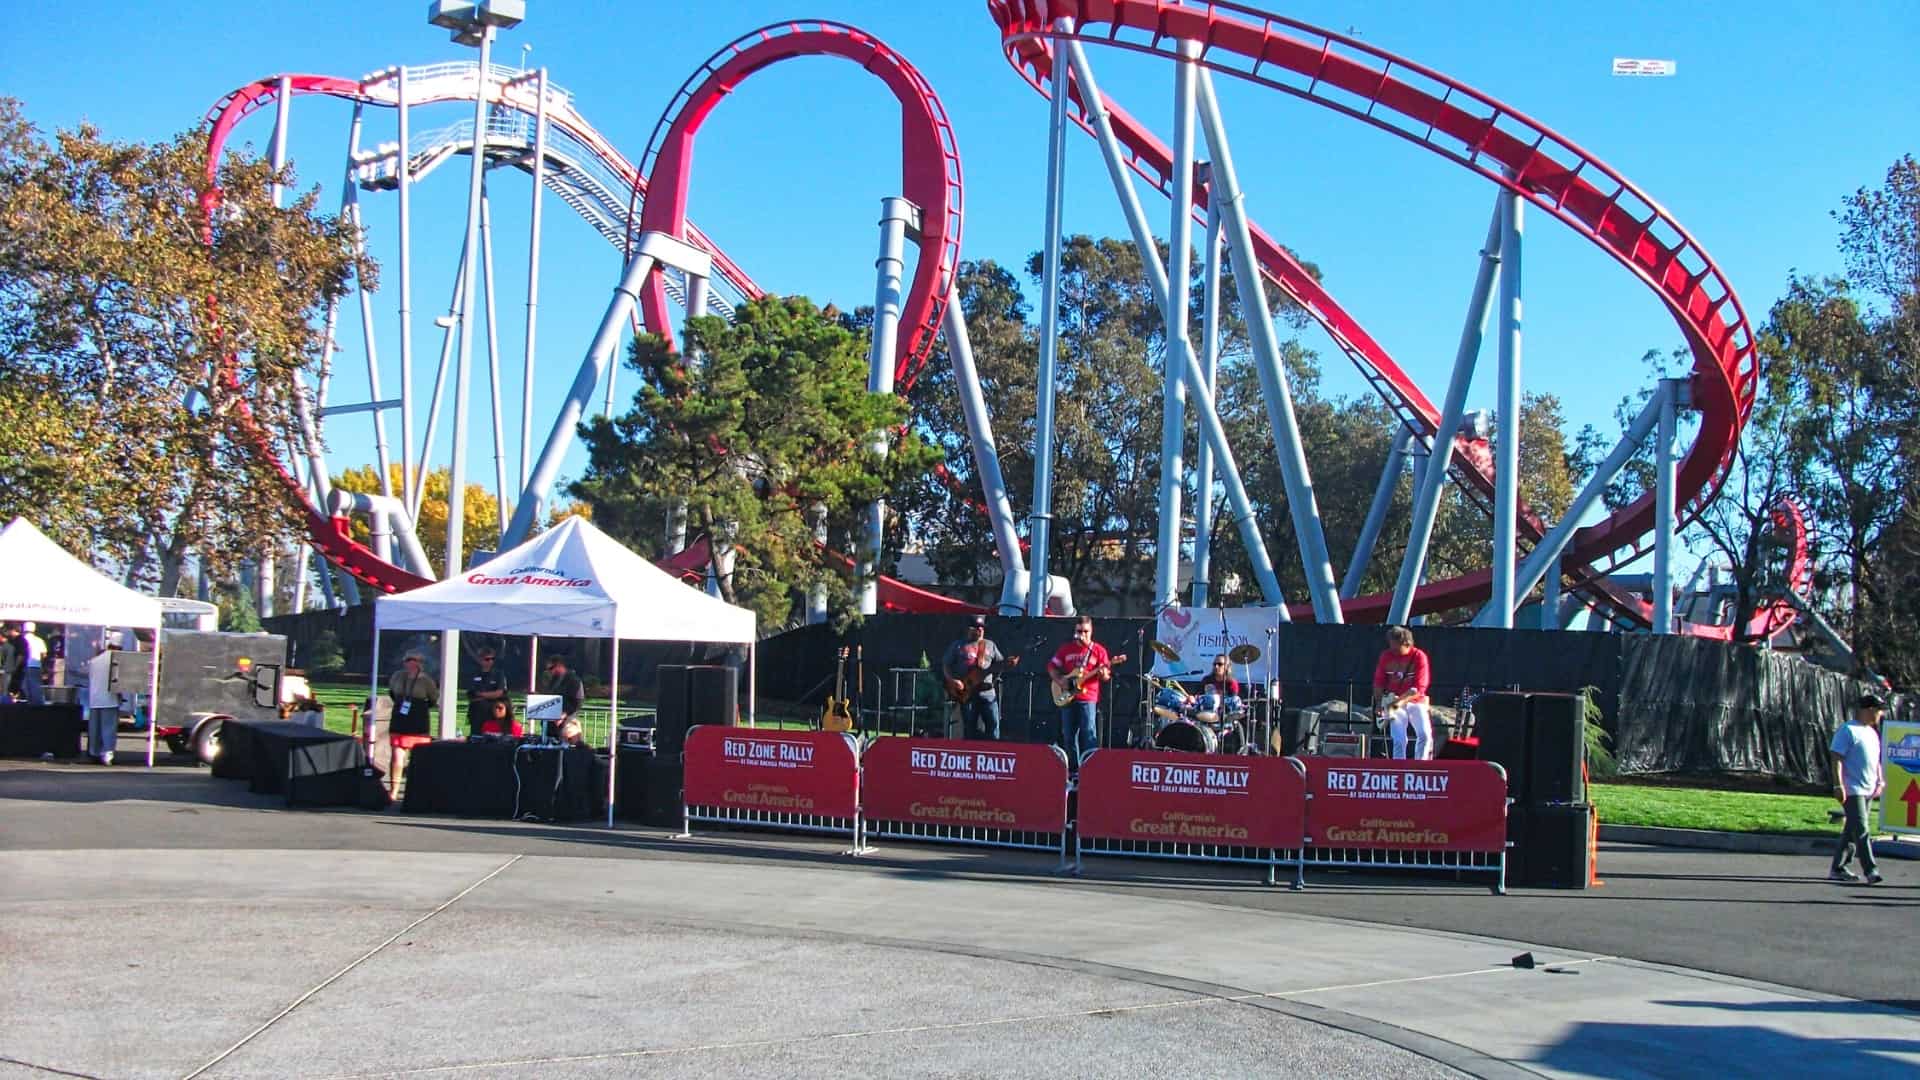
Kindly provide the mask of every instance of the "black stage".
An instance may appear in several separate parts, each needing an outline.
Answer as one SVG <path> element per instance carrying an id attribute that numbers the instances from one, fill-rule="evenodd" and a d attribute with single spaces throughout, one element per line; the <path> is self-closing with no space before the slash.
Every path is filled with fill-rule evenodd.
<path id="1" fill-rule="evenodd" d="M 532 817 L 555 822 L 593 819 L 605 813 L 606 767 L 591 748 L 523 744 L 508 740 L 435 741 L 415 748 L 405 759 L 405 793 L 403 807 L 408 813 L 437 813 L 509 819 Z"/>
<path id="2" fill-rule="evenodd" d="M 366 759 L 362 745 L 350 736 L 289 721 L 225 720 L 222 725 L 220 751 L 211 765 L 215 777 L 247 780 L 250 792 L 285 795 L 289 805 L 362 805 L 362 781 Z"/>
<path id="3" fill-rule="evenodd" d="M 0 756 L 39 757 L 47 753 L 59 757 L 79 757 L 81 752 L 81 736 L 85 729 L 85 714 L 79 705 L 52 705 L 0 704 Z"/>

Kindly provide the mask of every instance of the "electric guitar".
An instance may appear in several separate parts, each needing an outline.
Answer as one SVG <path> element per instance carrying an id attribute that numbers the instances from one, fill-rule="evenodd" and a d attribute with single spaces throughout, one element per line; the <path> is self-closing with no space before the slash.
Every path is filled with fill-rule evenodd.
<path id="1" fill-rule="evenodd" d="M 850 651 L 844 647 L 838 650 L 834 693 L 828 696 L 823 712 L 821 726 L 822 730 L 833 732 L 846 732 L 852 730 L 853 722 L 850 700 L 844 694 L 844 671 Z"/>
<path id="2" fill-rule="evenodd" d="M 1110 677 L 1112 667 L 1120 665 L 1128 659 L 1127 653 L 1110 656 L 1103 668 L 1089 669 L 1090 651 L 1075 671 L 1052 679 L 1052 698 L 1056 706 L 1063 708 L 1074 701 L 1088 677 L 1097 673 L 1104 677 Z"/>
<path id="3" fill-rule="evenodd" d="M 965 673 L 959 678 L 944 679 L 945 689 L 949 700 L 955 704 L 966 705 L 978 691 L 988 676 L 1014 667 L 1020 662 L 1021 654 L 1007 656 L 989 667 L 970 665 Z M 1045 638 L 1036 637 L 1028 648 L 1037 647 Z"/>

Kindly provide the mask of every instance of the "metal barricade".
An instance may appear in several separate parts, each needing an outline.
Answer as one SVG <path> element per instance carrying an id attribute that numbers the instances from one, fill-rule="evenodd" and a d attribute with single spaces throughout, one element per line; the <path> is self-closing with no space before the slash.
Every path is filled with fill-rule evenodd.
<path id="1" fill-rule="evenodd" d="M 1506 895 L 1506 849 L 1512 845 L 1506 838 L 1506 824 L 1514 799 L 1502 796 L 1499 848 L 1446 848 L 1396 847 L 1382 842 L 1356 847 L 1312 843 L 1321 823 L 1315 820 L 1315 787 L 1310 784 L 1307 796 L 1307 814 L 1310 826 L 1300 861 L 1301 867 L 1371 870 L 1424 871 L 1491 874 L 1495 878 L 1489 889 L 1497 895 Z M 1507 780 L 1505 769 L 1495 762 L 1450 763 L 1413 761 L 1396 766 L 1388 761 L 1342 761 L 1332 768 L 1402 768 L 1448 764 L 1486 765 L 1496 773 L 1503 788 Z"/>
<path id="2" fill-rule="evenodd" d="M 1268 821 L 1269 831 L 1288 837 L 1302 837 L 1299 845 L 1245 845 L 1169 840 L 1128 838 L 1105 835 L 1088 836 L 1082 825 L 1087 819 L 1089 810 L 1083 786 L 1075 835 L 1074 873 L 1082 872 L 1084 855 L 1228 863 L 1265 867 L 1265 884 L 1276 885 L 1280 866 L 1292 866 L 1294 873 L 1291 889 L 1304 888 L 1305 792 L 1306 769 L 1297 758 L 1224 758 L 1216 769 L 1232 769 L 1226 762 L 1244 762 L 1249 772 L 1285 762 L 1302 788 L 1293 792 L 1250 789 L 1251 798 L 1285 801 L 1265 804 L 1298 807 L 1299 819 L 1281 828 Z M 1182 754 L 1125 754 L 1117 760 L 1199 760 L 1198 756 Z M 1184 811 L 1171 811 L 1182 821 L 1205 821 L 1210 828 L 1220 827 L 1213 814 L 1196 809 L 1190 816 Z M 1096 752 L 1082 766 L 1083 785 L 1090 766 L 1102 756 Z"/>

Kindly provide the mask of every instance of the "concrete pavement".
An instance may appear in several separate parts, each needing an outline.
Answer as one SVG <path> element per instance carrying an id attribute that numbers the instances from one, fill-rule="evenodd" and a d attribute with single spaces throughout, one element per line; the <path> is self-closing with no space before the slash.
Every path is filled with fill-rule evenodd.
<path id="1" fill-rule="evenodd" d="M 1614 951 L 1541 944 L 1544 906 L 1575 936 L 1602 904 L 1638 911 L 1740 909 L 1711 895 L 1723 887 L 1760 893 L 1772 884 L 1710 882 L 1691 904 L 1614 892 L 1489 897 L 1481 886 L 1341 876 L 1302 895 L 1255 886 L 1246 874 L 1094 861 L 1095 881 L 1052 879 L 1045 858 L 887 845 L 878 859 L 848 860 L 833 841 L 733 835 L 682 843 L 653 832 L 546 829 L 505 823 L 274 811 L 190 771 L 170 780 L 113 770 L 8 769 L 0 782 L 0 1076 L 554 1076 L 975 1075 L 1677 1076 L 1886 1075 L 1920 1068 L 1920 1015 L 1834 995 L 1628 958 Z M 1851 910 L 1843 900 L 1911 905 L 1911 892 L 1827 889 L 1834 906 L 1801 913 L 1816 954 L 1840 917 L 1887 927 L 1878 956 L 1897 972 L 1914 923 L 1907 908 Z M 1506 915 L 1508 931 L 1453 925 Z M 1541 966 L 1518 971 L 1509 959 L 1531 949 Z"/>

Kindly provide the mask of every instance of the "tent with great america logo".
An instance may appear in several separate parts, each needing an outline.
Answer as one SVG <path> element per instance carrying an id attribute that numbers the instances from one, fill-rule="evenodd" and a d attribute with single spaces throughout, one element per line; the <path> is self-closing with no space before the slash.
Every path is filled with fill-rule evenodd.
<path id="1" fill-rule="evenodd" d="M 384 630 L 468 631 L 511 636 L 605 638 L 621 641 L 651 641 L 741 644 L 748 648 L 748 722 L 754 713 L 753 669 L 756 614 L 693 588 L 620 544 L 583 518 L 575 516 L 480 565 L 435 584 L 376 600 L 374 616 L 374 655 L 379 656 L 379 637 Z M 619 649 L 615 647 L 609 684 L 614 688 L 612 715 L 618 716 Z M 442 737 L 453 736 L 451 711 L 442 706 Z M 609 725 L 609 754 L 617 754 L 617 725 Z M 613 768 L 609 769 L 609 825 L 612 819 Z M 373 694 L 380 695 L 380 674 L 375 672 Z"/>

